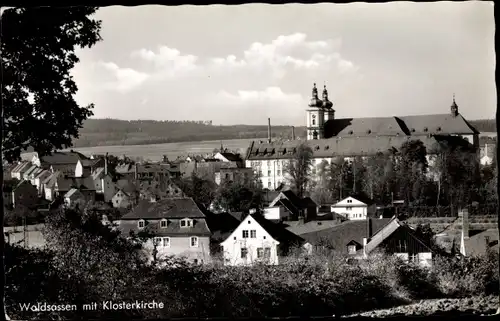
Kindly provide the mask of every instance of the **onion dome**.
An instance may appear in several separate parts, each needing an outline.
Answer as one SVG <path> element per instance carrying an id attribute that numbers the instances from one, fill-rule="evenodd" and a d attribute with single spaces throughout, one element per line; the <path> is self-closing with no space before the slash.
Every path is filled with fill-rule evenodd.
<path id="1" fill-rule="evenodd" d="M 453 94 L 453 101 L 451 106 L 450 107 L 451 113 L 453 117 L 454 115 L 454 117 L 458 115 L 458 105 L 456 103 L 455 98 L 455 94 Z"/>
<path id="2" fill-rule="evenodd" d="M 323 108 L 330 109 L 332 108 L 333 104 L 328 98 L 328 93 L 325 85 L 324 87 L 323 94 L 322 93 L 323 99 L 322 104 Z"/>
<path id="3" fill-rule="evenodd" d="M 312 93 L 312 97 L 310 101 L 309 106 L 310 107 L 322 108 L 323 104 L 322 99 L 321 101 L 318 97 L 318 93 L 315 82 L 313 88 Z"/>

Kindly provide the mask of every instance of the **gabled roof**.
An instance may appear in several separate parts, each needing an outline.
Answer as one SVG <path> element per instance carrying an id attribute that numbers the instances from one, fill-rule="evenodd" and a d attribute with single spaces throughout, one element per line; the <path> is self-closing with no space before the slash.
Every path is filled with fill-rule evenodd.
<path id="1" fill-rule="evenodd" d="M 220 213 L 216 214 L 212 213 L 205 213 L 206 217 L 206 221 L 209 228 L 212 233 L 212 238 L 218 240 L 223 240 L 230 236 L 230 235 L 239 225 L 241 220 L 235 218 L 232 214 L 228 213 Z"/>
<path id="2" fill-rule="evenodd" d="M 80 191 L 78 189 L 74 188 L 70 189 L 64 196 L 64 198 L 70 198 L 74 196 L 79 196 L 79 195 L 81 196 L 82 195 Z"/>
<path id="3" fill-rule="evenodd" d="M 33 179 L 37 177 L 40 173 L 44 171 L 42 168 L 38 168 L 38 167 L 30 173 L 29 176 L 33 178 Z"/>
<path id="4" fill-rule="evenodd" d="M 136 185 L 128 180 L 119 180 L 115 183 L 117 187 L 118 188 L 127 194 L 131 194 L 137 191 L 138 189 Z"/>
<path id="5" fill-rule="evenodd" d="M 62 174 L 60 171 L 56 171 L 50 174 L 50 175 L 43 180 L 42 184 L 43 184 L 48 188 L 53 188 L 55 185 L 59 176 L 62 176 Z"/>
<path id="6" fill-rule="evenodd" d="M 32 165 L 32 166 L 27 169 L 29 170 L 27 170 L 23 173 L 24 174 L 22 175 L 27 177 L 28 176 L 38 168 L 36 165 Z"/>
<path id="7" fill-rule="evenodd" d="M 97 180 L 103 177 L 105 169 L 101 167 L 100 168 L 96 168 L 91 174 L 91 175 L 94 180 Z"/>
<path id="8" fill-rule="evenodd" d="M 460 114 L 454 117 L 450 114 L 437 114 L 433 115 L 417 115 L 396 117 L 401 120 L 408 129 L 410 133 L 409 135 L 415 135 L 436 134 L 440 135 L 459 134 L 473 134 L 478 133 Z"/>
<path id="9" fill-rule="evenodd" d="M 324 240 L 336 251 L 344 253 L 347 253 L 347 244 L 353 240 L 361 244 L 363 243 L 363 238 L 368 238 L 368 228 L 370 223 L 371 227 L 372 235 L 376 234 L 381 229 L 389 223 L 391 219 L 368 219 L 370 220 L 348 221 L 340 224 L 331 228 L 305 234 L 301 234 L 301 237 L 308 241 L 312 244 L 316 244 L 320 243 Z"/>
<path id="10" fill-rule="evenodd" d="M 306 241 L 303 238 L 287 230 L 285 225 L 279 223 L 275 223 L 266 219 L 262 215 L 256 214 L 250 214 L 246 217 L 250 216 L 274 239 L 281 243 L 289 244 L 293 243 L 302 244 Z"/>
<path id="11" fill-rule="evenodd" d="M 65 152 L 57 151 L 55 152 L 54 152 L 50 155 L 42 156 L 39 161 L 43 164 L 57 165 L 60 164 L 71 164 L 76 165 L 79 159 L 80 160 L 88 159 L 86 156 L 78 152 L 73 151 Z"/>
<path id="12" fill-rule="evenodd" d="M 482 231 L 473 235 L 470 235 L 469 239 L 464 239 L 465 252 L 466 256 L 473 256 L 484 255 L 487 251 L 488 248 L 495 251 L 498 251 L 499 247 L 498 233 L 498 229 L 487 229 L 489 230 Z M 487 238 L 490 241 L 487 245 Z"/>
<path id="13" fill-rule="evenodd" d="M 303 207 L 307 208 L 312 207 L 317 207 L 317 205 L 310 197 L 306 197 L 302 199 L 302 203 Z"/>
<path id="14" fill-rule="evenodd" d="M 235 162 L 240 161 L 241 161 L 241 157 L 238 155 L 233 153 L 223 152 L 219 154 L 229 161 Z"/>
<path id="15" fill-rule="evenodd" d="M 334 220 L 314 220 L 312 221 L 303 222 L 297 221 L 286 221 L 282 223 L 286 228 L 286 229 L 295 234 L 301 236 L 301 235 L 319 231 L 329 229 L 340 224 L 340 221 Z"/>
<path id="16" fill-rule="evenodd" d="M 295 207 L 288 199 L 284 198 L 279 200 L 278 200 L 275 206 L 283 206 L 291 212 L 296 215 L 300 214 L 299 213 L 299 210 L 300 208 Z"/>
<path id="17" fill-rule="evenodd" d="M 139 202 L 139 203 L 133 210 L 122 217 L 122 220 L 152 219 L 173 218 L 181 219 L 182 218 L 205 218 L 205 215 L 192 198 L 172 198 L 168 199 L 164 199 L 153 203 L 144 200 Z"/>
<path id="18" fill-rule="evenodd" d="M 406 232 L 412 236 L 417 242 L 421 243 L 424 247 L 429 249 L 429 252 L 432 252 L 428 245 L 425 244 L 413 234 L 413 231 L 405 225 L 400 222 L 397 218 L 393 218 L 390 222 L 374 235 L 369 241 L 366 246 L 366 253 L 368 254 L 378 247 L 381 244 L 397 230 L 401 228 L 406 230 Z"/>
<path id="19" fill-rule="evenodd" d="M 46 170 L 42 170 L 42 171 L 38 173 L 35 177 L 35 179 L 39 179 L 43 182 L 44 179 L 48 177 L 52 174 L 50 171 Z"/>
<path id="20" fill-rule="evenodd" d="M 122 174 L 131 173 L 135 171 L 134 165 L 130 164 L 119 164 L 121 165 L 117 165 L 115 169 L 116 173 Z"/>
<path id="21" fill-rule="evenodd" d="M 29 168 L 28 166 L 32 165 L 31 164 L 31 163 L 27 161 L 23 161 L 18 164 L 18 165 L 13 168 L 11 172 L 16 173 L 18 173 Z"/>
<path id="22" fill-rule="evenodd" d="M 325 135 L 328 137 L 333 136 L 350 137 L 375 135 L 382 136 L 386 136 L 407 135 L 401 127 L 395 117 L 378 117 L 376 118 L 348 118 L 328 120 L 325 124 Z"/>
<path id="23" fill-rule="evenodd" d="M 86 159 L 80 160 L 80 164 L 81 163 L 83 167 L 91 167 L 95 165 L 101 161 L 101 159 L 97 158 L 99 159 Z"/>
<path id="24" fill-rule="evenodd" d="M 80 190 L 88 190 L 92 191 L 95 190 L 94 180 L 90 177 L 77 178 L 71 177 L 65 177 L 59 176 L 57 179 L 57 186 L 59 191 L 68 191 L 72 189 L 72 188 L 76 188 Z"/>
<path id="25" fill-rule="evenodd" d="M 355 199 L 369 206 L 376 203 L 375 202 L 375 201 L 368 197 L 366 194 L 362 193 L 355 193 L 357 194 L 352 194 L 349 196 L 338 202 L 337 204 L 341 202 L 350 197 Z M 334 207 L 336 205 L 335 203 Z"/>

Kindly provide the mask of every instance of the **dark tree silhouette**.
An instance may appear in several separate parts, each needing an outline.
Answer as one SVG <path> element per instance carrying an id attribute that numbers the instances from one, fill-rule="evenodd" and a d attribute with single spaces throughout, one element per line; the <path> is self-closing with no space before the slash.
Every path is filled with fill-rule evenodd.
<path id="1" fill-rule="evenodd" d="M 296 192 L 299 197 L 304 197 L 304 194 L 310 181 L 310 177 L 313 154 L 312 149 L 305 143 L 301 143 L 296 149 L 296 151 L 292 159 L 286 164 L 285 171 L 289 177 L 292 185 Z"/>
<path id="2" fill-rule="evenodd" d="M 69 72 L 79 60 L 75 53 L 75 47 L 90 47 L 100 40 L 100 22 L 89 17 L 96 12 L 96 7 L 68 7 L 64 8 L 42 7 L 6 9 L 0 19 L 1 80 L 0 133 L 0 153 L 2 157 L 0 164 L 2 174 L 4 158 L 9 161 L 19 159 L 22 151 L 31 146 L 42 156 L 53 150 L 71 146 L 72 139 L 76 138 L 84 120 L 92 115 L 92 105 L 81 107 L 75 102 L 73 96 L 77 91 L 77 87 Z M 2 198 L 0 206 L 3 233 L 4 204 Z M 4 274 L 4 264 L 2 255 L 0 274 Z M 3 174 L 0 186 L 3 189 Z M 2 237 L 2 249 L 4 240 Z"/>

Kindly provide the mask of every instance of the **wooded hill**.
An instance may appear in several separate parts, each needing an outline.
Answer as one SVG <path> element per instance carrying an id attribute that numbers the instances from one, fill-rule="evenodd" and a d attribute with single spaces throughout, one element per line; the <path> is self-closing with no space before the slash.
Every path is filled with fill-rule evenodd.
<path id="1" fill-rule="evenodd" d="M 223 126 L 209 125 L 192 121 L 162 121 L 144 120 L 128 121 L 113 119 L 89 119 L 85 121 L 84 126 L 80 132 L 80 138 L 74 141 L 74 147 L 83 147 L 117 145 L 141 145 L 180 142 L 256 138 L 254 139 L 267 138 L 267 125 L 258 126 L 254 125 L 239 125 Z M 469 122 L 481 132 L 496 132 L 495 120 L 475 120 Z M 291 126 L 272 126 L 272 136 L 275 137 L 291 138 L 292 134 Z M 305 126 L 296 126 L 294 134 L 298 137 L 305 137 Z"/>

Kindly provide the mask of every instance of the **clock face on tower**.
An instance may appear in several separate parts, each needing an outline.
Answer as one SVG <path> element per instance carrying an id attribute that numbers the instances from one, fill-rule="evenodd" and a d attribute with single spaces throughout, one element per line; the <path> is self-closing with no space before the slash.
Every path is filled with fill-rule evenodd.
<path id="1" fill-rule="evenodd" d="M 313 119 L 317 117 L 316 116 L 314 113 L 312 116 Z"/>

